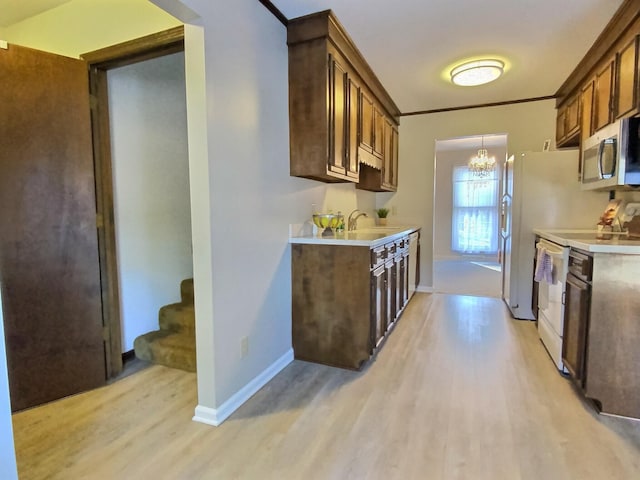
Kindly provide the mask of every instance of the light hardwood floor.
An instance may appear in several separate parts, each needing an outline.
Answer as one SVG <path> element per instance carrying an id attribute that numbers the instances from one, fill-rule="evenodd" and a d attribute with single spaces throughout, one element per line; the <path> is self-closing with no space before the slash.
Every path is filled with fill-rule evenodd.
<path id="1" fill-rule="evenodd" d="M 640 422 L 598 415 L 557 372 L 538 339 L 533 322 L 511 321 L 499 299 L 463 296 L 416 294 L 380 354 L 361 373 L 294 361 L 217 429 L 190 421 L 197 401 L 195 375 L 156 365 L 106 387 L 14 415 L 15 437 L 20 478 L 25 479 L 323 479 L 640 479 Z"/>
<path id="2" fill-rule="evenodd" d="M 469 260 L 435 260 L 433 266 L 433 281 L 434 292 L 441 293 L 467 295 L 491 297 L 500 298 L 502 290 L 502 272 L 481 266 Z"/>

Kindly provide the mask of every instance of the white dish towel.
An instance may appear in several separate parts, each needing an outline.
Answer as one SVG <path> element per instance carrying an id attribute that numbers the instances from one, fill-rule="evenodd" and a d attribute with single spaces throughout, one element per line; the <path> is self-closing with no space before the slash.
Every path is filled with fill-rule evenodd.
<path id="1" fill-rule="evenodd" d="M 536 265 L 534 276 L 534 280 L 538 282 L 545 282 L 549 284 L 555 284 L 553 260 L 551 256 L 545 248 L 538 246 L 537 252 Z"/>

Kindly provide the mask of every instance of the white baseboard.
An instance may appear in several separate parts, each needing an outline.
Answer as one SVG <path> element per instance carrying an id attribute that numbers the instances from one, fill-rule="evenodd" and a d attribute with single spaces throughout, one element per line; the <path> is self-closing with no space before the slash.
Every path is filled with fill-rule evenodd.
<path id="1" fill-rule="evenodd" d="M 417 292 L 424 293 L 433 293 L 434 291 L 433 287 L 422 286 L 418 286 L 416 289 Z"/>
<path id="2" fill-rule="evenodd" d="M 219 426 L 225 420 L 236 410 L 291 362 L 294 358 L 293 349 L 291 349 L 282 356 L 237 392 L 233 395 L 218 408 L 212 408 L 200 405 L 196 406 L 193 421 L 215 426 Z"/>

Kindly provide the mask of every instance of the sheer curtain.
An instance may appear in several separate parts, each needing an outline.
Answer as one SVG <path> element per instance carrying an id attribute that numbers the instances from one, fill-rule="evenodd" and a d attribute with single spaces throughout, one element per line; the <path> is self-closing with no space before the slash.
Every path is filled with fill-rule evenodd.
<path id="1" fill-rule="evenodd" d="M 483 178 L 474 177 L 466 166 L 454 167 L 453 178 L 452 246 L 452 251 L 468 254 L 496 254 L 498 249 L 498 218 L 499 184 L 497 171 L 495 169 L 490 176 Z"/>

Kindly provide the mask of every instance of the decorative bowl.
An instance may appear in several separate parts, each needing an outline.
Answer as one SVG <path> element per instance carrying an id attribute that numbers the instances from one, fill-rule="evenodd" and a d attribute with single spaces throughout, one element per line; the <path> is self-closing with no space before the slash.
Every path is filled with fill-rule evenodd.
<path id="1" fill-rule="evenodd" d="M 325 236 L 334 234 L 332 230 L 338 227 L 343 221 L 343 215 L 339 214 L 313 214 L 313 221 L 316 226 L 320 229 L 324 229 L 321 234 Z"/>

